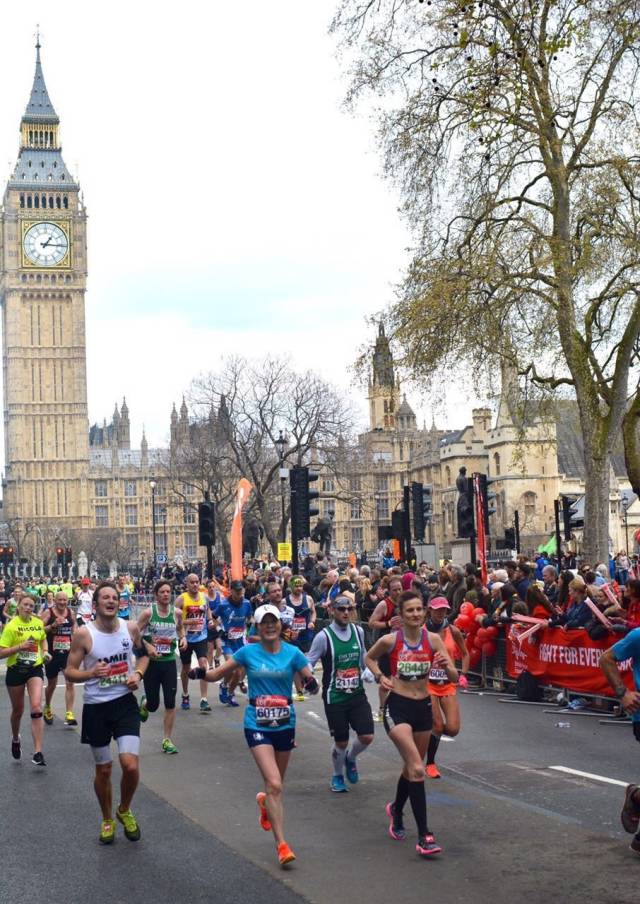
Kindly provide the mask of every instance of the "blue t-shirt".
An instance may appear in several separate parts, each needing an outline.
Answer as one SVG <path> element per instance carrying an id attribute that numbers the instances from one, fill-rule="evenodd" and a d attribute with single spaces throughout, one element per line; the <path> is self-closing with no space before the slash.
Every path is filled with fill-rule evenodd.
<path id="1" fill-rule="evenodd" d="M 265 696 L 278 696 L 290 699 L 294 674 L 308 665 L 308 660 L 299 649 L 285 642 L 281 642 L 279 653 L 271 653 L 265 650 L 261 643 L 248 644 L 233 653 L 233 660 L 246 669 L 250 700 Z M 258 725 L 256 718 L 256 707 L 250 703 L 245 709 L 244 722 L 245 728 L 255 731 L 265 731 L 265 724 Z M 268 730 L 285 730 L 295 727 L 295 709 L 290 703 L 290 715 L 288 723 L 275 727 L 269 727 Z"/>
<path id="2" fill-rule="evenodd" d="M 628 633 L 625 637 L 612 646 L 611 650 L 616 661 L 621 662 L 630 658 L 632 659 L 632 664 L 635 687 L 637 691 L 640 691 L 640 628 L 636 628 Z M 632 721 L 640 722 L 640 712 L 636 712 L 632 714 Z"/>
<path id="3" fill-rule="evenodd" d="M 251 604 L 248 600 L 244 599 L 237 606 L 228 600 L 224 600 L 218 603 L 212 610 L 215 617 L 220 619 L 224 632 L 228 635 L 224 644 L 234 651 L 244 645 L 247 621 L 251 618 L 253 612 Z"/>

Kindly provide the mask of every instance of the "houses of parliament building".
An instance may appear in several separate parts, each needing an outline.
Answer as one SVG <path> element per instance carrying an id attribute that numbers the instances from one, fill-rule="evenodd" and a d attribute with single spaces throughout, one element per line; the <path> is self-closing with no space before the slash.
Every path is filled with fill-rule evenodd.
<path id="1" fill-rule="evenodd" d="M 189 413 L 184 402 L 169 414 L 170 448 L 149 449 L 143 433 L 139 448 L 131 449 L 129 411 L 125 399 L 116 407 L 108 424 L 88 426 L 85 321 L 87 266 L 87 215 L 78 184 L 63 161 L 59 120 L 45 85 L 38 40 L 33 87 L 20 126 L 19 156 L 5 189 L 0 216 L 0 298 L 2 317 L 5 469 L 2 506 L 3 542 L 13 542 L 24 562 L 51 563 L 56 543 L 85 547 L 89 561 L 95 557 L 90 548 L 96 537 L 110 537 L 119 567 L 137 569 L 151 561 L 154 543 L 159 556 L 198 558 L 195 490 L 183 487 L 178 497 L 165 472 L 171 446 L 189 442 Z M 502 399 L 495 414 L 488 408 L 475 408 L 470 425 L 456 431 L 418 424 L 396 376 L 389 341 L 381 325 L 373 351 L 369 388 L 369 429 L 359 438 L 362 449 L 357 470 L 347 475 L 321 474 L 321 514 L 333 513 L 333 544 L 340 552 L 376 551 L 379 535 L 402 499 L 402 487 L 415 479 L 432 488 L 433 512 L 429 538 L 444 556 L 457 533 L 455 481 L 460 467 L 489 474 L 497 500 L 491 530 L 496 545 L 518 510 L 524 550 L 546 540 L 553 529 L 553 501 L 562 492 L 580 497 L 584 489 L 584 469 L 575 406 L 570 402 L 559 404 L 553 417 L 530 417 L 523 432 Z M 621 549 L 620 503 L 630 499 L 623 459 L 611 461 L 611 531 L 613 547 Z"/>

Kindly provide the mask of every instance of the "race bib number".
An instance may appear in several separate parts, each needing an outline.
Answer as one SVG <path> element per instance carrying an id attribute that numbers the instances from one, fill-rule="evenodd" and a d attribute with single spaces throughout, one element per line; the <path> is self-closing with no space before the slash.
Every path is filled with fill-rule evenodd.
<path id="1" fill-rule="evenodd" d="M 126 684 L 128 676 L 128 665 L 127 661 L 122 661 L 109 664 L 109 671 L 108 675 L 104 676 L 99 679 L 99 686 L 103 688 L 109 687 L 120 684 Z"/>
<path id="2" fill-rule="evenodd" d="M 202 632 L 204 628 L 204 614 L 201 607 L 192 607 L 188 606 L 186 610 L 185 624 L 187 633 L 192 634 L 198 634 Z"/>
<path id="3" fill-rule="evenodd" d="M 410 654 L 411 658 L 399 659 L 397 665 L 397 674 L 401 679 L 414 681 L 428 677 L 431 665 L 431 662 L 428 654 L 418 652 Z"/>
<path id="4" fill-rule="evenodd" d="M 297 616 L 293 618 L 291 627 L 292 629 L 292 633 L 296 636 L 307 629 L 307 624 L 305 616 Z"/>
<path id="5" fill-rule="evenodd" d="M 291 715 L 291 708 L 286 697 L 275 695 L 263 695 L 256 698 L 255 704 L 256 716 L 256 721 L 259 726 L 276 728 L 289 723 Z"/>
<path id="6" fill-rule="evenodd" d="M 343 669 L 337 669 L 335 679 L 336 690 L 350 693 L 356 690 L 360 687 L 360 671 L 358 667 Z"/>
<path id="7" fill-rule="evenodd" d="M 444 684 L 449 683 L 449 678 L 445 670 L 441 668 L 432 667 L 429 673 L 429 682 L 436 684 Z"/>
<path id="8" fill-rule="evenodd" d="M 38 657 L 38 645 L 36 641 L 30 641 L 27 649 L 20 650 L 17 655 L 18 662 L 25 665 L 35 665 Z"/>
<path id="9" fill-rule="evenodd" d="M 71 639 L 70 635 L 62 635 L 58 636 L 56 635 L 53 639 L 53 643 L 52 647 L 54 652 L 68 653 L 70 649 Z"/>
<path id="10" fill-rule="evenodd" d="M 231 626 L 227 632 L 228 640 L 233 642 L 243 640 L 245 633 L 245 628 L 242 626 Z"/>
<path id="11" fill-rule="evenodd" d="M 157 655 L 161 656 L 171 654 L 172 639 L 166 636 L 152 636 L 151 641 L 156 650 Z"/>

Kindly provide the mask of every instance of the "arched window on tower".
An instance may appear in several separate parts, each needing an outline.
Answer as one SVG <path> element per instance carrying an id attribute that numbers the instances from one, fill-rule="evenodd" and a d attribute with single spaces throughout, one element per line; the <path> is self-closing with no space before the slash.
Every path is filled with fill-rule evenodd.
<path id="1" fill-rule="evenodd" d="M 530 521 L 535 517 L 536 509 L 536 494 L 533 492 L 525 492 L 522 497 L 524 510 L 525 520 Z"/>
<path id="2" fill-rule="evenodd" d="M 449 487 L 451 484 L 451 470 L 449 466 L 447 466 L 449 465 L 445 466 L 445 487 Z"/>
<path id="3" fill-rule="evenodd" d="M 68 200 L 67 196 L 64 196 L 63 201 L 63 205 L 64 209 L 68 209 Z"/>
<path id="4" fill-rule="evenodd" d="M 495 476 L 500 476 L 501 472 L 500 465 L 501 467 L 500 457 L 500 453 L 496 452 L 493 457 L 494 461 L 494 472 Z"/>
<path id="5" fill-rule="evenodd" d="M 25 198 L 24 194 L 21 194 L 20 197 L 20 207 L 23 208 L 25 207 Z"/>
<path id="6" fill-rule="evenodd" d="M 34 197 L 34 206 L 35 208 L 39 208 L 39 196 L 36 194 Z"/>
<path id="7" fill-rule="evenodd" d="M 57 196 L 56 199 L 56 205 L 57 209 L 60 209 L 61 207 L 61 200 L 60 196 Z"/>
<path id="8" fill-rule="evenodd" d="M 53 209 L 54 205 L 54 200 L 53 196 L 49 196 L 49 200 L 48 198 L 49 204 L 49 208 L 52 209 Z"/>
<path id="9" fill-rule="evenodd" d="M 27 208 L 32 208 L 32 197 L 33 196 L 29 195 L 27 197 Z"/>

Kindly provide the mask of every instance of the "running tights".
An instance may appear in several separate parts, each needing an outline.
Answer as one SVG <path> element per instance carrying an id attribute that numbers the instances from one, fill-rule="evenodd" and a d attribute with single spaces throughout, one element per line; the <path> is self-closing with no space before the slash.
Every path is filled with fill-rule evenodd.
<path id="1" fill-rule="evenodd" d="M 432 732 L 429 742 L 427 756 L 427 765 L 431 765 L 435 763 L 435 759 L 438 748 L 440 742 L 441 736 Z"/>
<path id="2" fill-rule="evenodd" d="M 397 816 L 401 817 L 405 803 L 409 799 L 417 827 L 419 836 L 422 837 L 428 833 L 427 820 L 427 809 L 425 789 L 425 781 L 409 782 L 402 774 L 398 781 L 396 797 L 394 804 L 394 811 Z"/>

